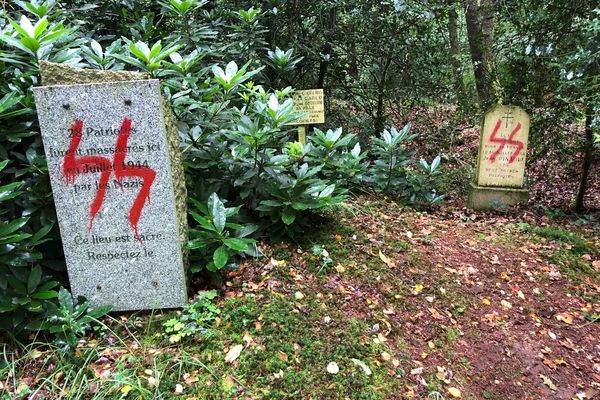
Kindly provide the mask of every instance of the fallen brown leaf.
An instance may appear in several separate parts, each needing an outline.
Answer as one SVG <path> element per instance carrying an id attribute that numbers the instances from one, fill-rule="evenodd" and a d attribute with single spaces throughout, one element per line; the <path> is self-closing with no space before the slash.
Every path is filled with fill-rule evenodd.
<path id="1" fill-rule="evenodd" d="M 226 355 L 225 360 L 226 363 L 233 363 L 240 355 L 244 347 L 242 344 L 241 344 L 231 347 Z"/>

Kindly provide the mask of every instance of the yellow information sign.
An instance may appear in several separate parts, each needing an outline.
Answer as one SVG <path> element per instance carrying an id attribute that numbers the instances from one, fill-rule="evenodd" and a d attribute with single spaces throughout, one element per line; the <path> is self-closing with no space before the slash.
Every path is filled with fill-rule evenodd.
<path id="1" fill-rule="evenodd" d="M 294 93 L 292 97 L 293 101 L 293 111 L 297 112 L 308 113 L 304 117 L 291 123 L 291 125 L 299 125 L 322 124 L 325 122 L 324 99 L 323 89 L 314 89 L 310 90 L 299 90 Z"/>

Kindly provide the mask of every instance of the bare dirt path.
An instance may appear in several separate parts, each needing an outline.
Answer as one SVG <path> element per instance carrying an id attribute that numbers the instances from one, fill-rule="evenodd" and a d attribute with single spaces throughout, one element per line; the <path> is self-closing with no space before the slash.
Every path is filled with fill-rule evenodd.
<path id="1" fill-rule="evenodd" d="M 403 210 L 393 203 L 362 200 L 350 205 L 343 217 L 335 216 L 339 228 L 323 232 L 308 242 L 325 248 L 332 262 L 325 275 L 313 273 L 322 260 L 307 249 L 308 244 L 286 245 L 273 251 L 303 278 L 288 285 L 271 276 L 266 282 L 274 290 L 283 293 L 299 290 L 330 293 L 337 299 L 336 304 L 346 317 L 364 319 L 373 327 L 370 335 L 388 346 L 393 357 L 379 357 L 378 362 L 389 368 L 389 376 L 398 378 L 398 366 L 402 369 L 401 378 L 405 380 L 404 392 L 393 398 L 425 398 L 435 390 L 451 398 L 446 389 L 455 384 L 466 399 L 594 399 L 600 394 L 600 315 L 599 240 L 594 223 L 580 225 L 565 221 L 555 222 L 537 214 L 495 215 L 479 218 L 459 210 L 429 214 Z M 242 272 L 242 282 L 260 273 L 249 264 Z"/>

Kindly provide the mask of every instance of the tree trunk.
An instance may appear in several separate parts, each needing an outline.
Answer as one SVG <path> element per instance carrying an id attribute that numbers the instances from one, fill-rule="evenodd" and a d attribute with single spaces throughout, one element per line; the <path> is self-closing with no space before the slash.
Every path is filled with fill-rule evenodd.
<path id="1" fill-rule="evenodd" d="M 493 60 L 490 53 L 490 49 L 493 42 L 494 16 L 494 11 L 493 0 L 481 0 L 480 5 L 478 0 L 465 0 L 465 13 L 468 39 L 474 71 L 477 91 L 479 99 L 479 103 L 482 108 L 487 108 L 493 101 L 493 96 L 491 90 L 491 80 L 493 68 Z"/>
<path id="2" fill-rule="evenodd" d="M 329 11 L 329 17 L 327 21 L 327 25 L 324 30 L 325 32 L 325 43 L 322 50 L 322 55 L 329 55 L 328 59 L 322 59 L 319 66 L 319 73 L 317 85 L 318 88 L 323 88 L 325 83 L 326 76 L 332 54 L 333 49 L 331 45 L 330 35 L 334 32 L 336 21 L 336 8 L 332 7 Z"/>
<path id="3" fill-rule="evenodd" d="M 379 133 L 382 132 L 385 126 L 386 114 L 384 109 L 385 91 L 388 71 L 391 65 L 393 59 L 392 56 L 393 52 L 390 52 L 390 54 L 386 60 L 381 74 L 380 81 L 378 87 L 378 94 L 376 113 L 374 123 L 375 132 Z"/>
<path id="4" fill-rule="evenodd" d="M 587 186 L 587 182 L 591 165 L 593 146 L 594 146 L 592 125 L 593 119 L 593 109 L 589 104 L 586 108 L 585 132 L 584 155 L 579 186 L 575 202 L 574 209 L 577 213 L 583 211 L 584 207 L 584 199 Z"/>
<path id="5" fill-rule="evenodd" d="M 494 86 L 493 82 L 495 75 L 495 67 L 494 58 L 491 52 L 493 48 L 494 40 L 495 14 L 495 9 L 494 0 L 481 0 L 480 7 L 480 16 L 483 45 L 483 50 L 482 54 L 484 67 L 486 75 L 486 81 L 488 92 L 486 93 L 488 101 L 494 101 Z"/>
<path id="6" fill-rule="evenodd" d="M 317 85 L 318 88 L 323 88 L 325 83 L 325 80 L 327 72 L 329 65 L 329 60 L 322 59 L 320 62 L 319 67 L 319 73 Z M 322 50 L 323 54 L 329 54 L 331 57 L 331 52 L 332 50 L 330 42 L 326 42 Z"/>
<path id="7" fill-rule="evenodd" d="M 348 74 L 357 80 L 358 76 L 358 65 L 356 53 L 356 41 L 352 40 L 350 43 L 349 55 L 348 56 L 350 60 L 349 61 Z"/>
<path id="8" fill-rule="evenodd" d="M 456 0 L 448 0 L 448 29 L 450 44 L 450 60 L 453 71 L 454 81 L 454 87 L 458 105 L 461 110 L 465 108 L 466 102 L 466 93 L 461 71 L 460 50 L 458 35 L 457 21 L 458 17 L 456 9 Z"/>

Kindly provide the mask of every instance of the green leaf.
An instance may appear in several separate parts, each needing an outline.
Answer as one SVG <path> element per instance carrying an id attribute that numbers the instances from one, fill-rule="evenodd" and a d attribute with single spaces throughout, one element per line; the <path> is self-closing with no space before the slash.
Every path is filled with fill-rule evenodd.
<path id="1" fill-rule="evenodd" d="M 43 306 L 42 302 L 35 300 L 31 300 L 27 306 L 27 309 L 28 311 L 36 313 L 42 311 L 42 306 Z"/>
<path id="2" fill-rule="evenodd" d="M 39 230 L 31 237 L 30 244 L 33 245 L 39 244 L 42 238 L 47 235 L 54 225 L 52 224 L 48 224 L 44 226 Z"/>
<path id="3" fill-rule="evenodd" d="M 62 26 L 62 24 L 58 24 L 58 25 L 53 26 L 50 32 L 44 35 L 40 38 L 40 42 L 49 42 L 74 32 L 79 28 L 77 26 L 67 29 Z"/>
<path id="4" fill-rule="evenodd" d="M 20 37 L 33 37 L 34 31 L 33 24 L 32 26 L 31 22 L 26 16 L 22 15 L 21 17 L 20 24 L 15 21 L 9 19 L 10 24 L 11 24 L 16 31 L 22 36 Z"/>
<path id="5" fill-rule="evenodd" d="M 155 43 L 152 47 L 148 56 L 148 59 L 151 60 L 153 59 L 159 54 L 162 49 L 161 41 L 159 39 L 159 41 Z"/>
<path id="6" fill-rule="evenodd" d="M 104 305 L 106 306 L 102 306 L 88 310 L 87 315 L 88 313 L 88 316 L 94 319 L 97 319 L 105 315 L 111 311 L 113 307 L 112 305 Z"/>
<path id="7" fill-rule="evenodd" d="M 307 203 L 294 202 L 292 205 L 293 209 L 302 211 L 303 210 L 311 209 L 312 205 Z"/>
<path id="8" fill-rule="evenodd" d="M 0 187 L 0 201 L 4 201 L 15 197 L 22 193 L 18 191 L 13 191 L 13 188 L 14 189 L 22 184 L 22 182 L 14 182 L 7 185 L 1 186 Z"/>
<path id="9" fill-rule="evenodd" d="M 187 245 L 189 249 L 196 249 L 208 247 L 209 243 L 216 241 L 218 239 L 210 237 L 202 236 L 201 237 L 190 240 Z"/>
<path id="10" fill-rule="evenodd" d="M 282 214 L 281 218 L 285 225 L 290 225 L 294 222 L 296 218 L 296 214 L 294 209 L 290 208 L 285 208 Z"/>
<path id="11" fill-rule="evenodd" d="M 5 96 L 0 99 L 0 113 L 2 113 L 11 108 L 20 102 L 24 97 L 19 95 L 14 92 L 12 92 L 5 95 Z M 5 163 L 4 166 L 10 161 L 6 160 L 2 163 Z M 1 168 L 0 168 L 1 171 L 3 169 Z"/>
<path id="12" fill-rule="evenodd" d="M 440 165 L 441 159 L 440 155 L 438 155 L 433 161 L 431 165 L 431 172 L 435 171 L 438 167 Z"/>
<path id="13" fill-rule="evenodd" d="M 20 41 L 12 37 L 5 34 L 1 34 L 3 35 L 0 35 L 0 40 L 10 46 L 15 47 L 33 56 L 36 56 L 35 52 L 31 50 L 20 42 Z"/>
<path id="14" fill-rule="evenodd" d="M 59 303 L 61 307 L 67 310 L 72 314 L 74 310 L 74 306 L 73 299 L 70 292 L 65 288 L 61 287 L 59 291 L 58 297 Z"/>
<path id="15" fill-rule="evenodd" d="M 189 199 L 194 205 L 197 209 L 203 213 L 208 215 L 209 213 L 207 208 L 199 201 L 195 199 L 190 197 Z"/>
<path id="16" fill-rule="evenodd" d="M 272 207 L 279 207 L 283 205 L 283 203 L 279 201 L 275 200 L 262 200 L 260 204 L 265 206 Z"/>
<path id="17" fill-rule="evenodd" d="M 222 269 L 226 264 L 229 258 L 229 256 L 226 247 L 223 245 L 218 248 L 217 248 L 213 254 L 213 261 L 217 269 Z"/>
<path id="18" fill-rule="evenodd" d="M 227 238 L 223 240 L 223 242 L 227 247 L 236 251 L 243 252 L 247 251 L 248 247 L 248 240 L 246 240 L 239 238 Z"/>
<path id="19" fill-rule="evenodd" d="M 218 233 L 222 233 L 225 227 L 226 221 L 226 210 L 224 205 L 216 193 L 212 193 L 209 198 L 208 203 L 209 212 L 213 219 L 213 223 Z"/>
<path id="20" fill-rule="evenodd" d="M 228 222 L 225 226 L 230 229 L 237 230 L 242 230 L 244 229 L 244 225 L 233 223 Z"/>
<path id="21" fill-rule="evenodd" d="M 37 39 L 26 37 L 21 38 L 21 43 L 28 48 L 34 53 L 38 51 L 40 47 L 40 43 Z"/>
<path id="22" fill-rule="evenodd" d="M 26 233 L 22 233 L 20 234 L 15 234 L 9 235 L 2 237 L 0 237 L 0 244 L 14 244 L 22 241 L 30 237 L 31 235 Z"/>
<path id="23" fill-rule="evenodd" d="M 38 38 L 45 30 L 48 27 L 49 23 L 46 16 L 43 17 L 43 18 L 38 21 L 34 27 L 34 38 Z"/>
<path id="24" fill-rule="evenodd" d="M 138 43 L 130 42 L 129 45 L 129 49 L 131 53 L 140 59 L 147 63 L 149 60 L 150 49 L 149 49 L 147 44 L 141 41 L 136 42 Z"/>
<path id="25" fill-rule="evenodd" d="M 215 265 L 212 261 L 206 265 L 206 269 L 211 272 L 215 272 L 219 270 Z"/>
<path id="26" fill-rule="evenodd" d="M 39 265 L 32 268 L 32 269 L 29 276 L 27 284 L 27 292 L 31 294 L 32 293 L 33 293 L 38 286 L 41 280 L 42 276 L 42 270 L 40 266 Z"/>
<path id="27" fill-rule="evenodd" d="M 16 276 L 11 275 L 7 275 L 6 278 L 10 285 L 16 292 L 20 294 L 25 295 L 27 294 L 27 290 L 25 284 L 15 277 Z"/>
<path id="28" fill-rule="evenodd" d="M 0 237 L 5 236 L 16 231 L 22 227 L 28 222 L 29 218 L 25 217 L 21 218 L 19 218 L 10 222 L 11 223 L 5 224 L 0 224 Z"/>
<path id="29" fill-rule="evenodd" d="M 234 235 L 240 238 L 248 236 L 252 234 L 257 231 L 260 227 L 258 224 L 246 224 L 240 228 L 238 227 L 230 227 L 236 231 Z"/>
<path id="30" fill-rule="evenodd" d="M 328 186 L 319 194 L 319 198 L 323 198 L 331 195 L 335 189 L 335 185 L 333 184 Z"/>
<path id="31" fill-rule="evenodd" d="M 203 228 L 209 231 L 214 232 L 215 232 L 215 227 L 204 217 L 193 211 L 189 211 L 190 214 L 202 227 Z"/>
<path id="32" fill-rule="evenodd" d="M 127 63 L 131 65 L 133 65 L 140 69 L 144 70 L 146 69 L 146 65 L 142 63 L 138 60 L 130 56 L 123 55 L 117 54 L 108 54 L 107 57 L 110 57 L 118 59 Z"/>
<path id="33" fill-rule="evenodd" d="M 55 298 L 58 296 L 58 292 L 53 290 L 48 290 L 50 291 L 42 291 L 34 293 L 30 296 L 30 297 L 41 300 L 45 300 Z"/>
<path id="34" fill-rule="evenodd" d="M 225 210 L 226 210 L 225 214 L 226 218 L 228 218 L 234 216 L 238 214 L 240 209 L 241 209 L 241 206 L 237 206 L 237 207 L 226 208 Z"/>
<path id="35" fill-rule="evenodd" d="M 182 45 L 174 45 L 166 49 L 159 53 L 156 59 L 157 61 L 161 61 L 163 60 L 171 54 L 175 52 L 183 47 Z"/>
<path id="36" fill-rule="evenodd" d="M 44 283 L 37 289 L 41 292 L 44 291 L 47 291 L 59 285 L 59 282 L 55 281 L 48 281 Z"/>

